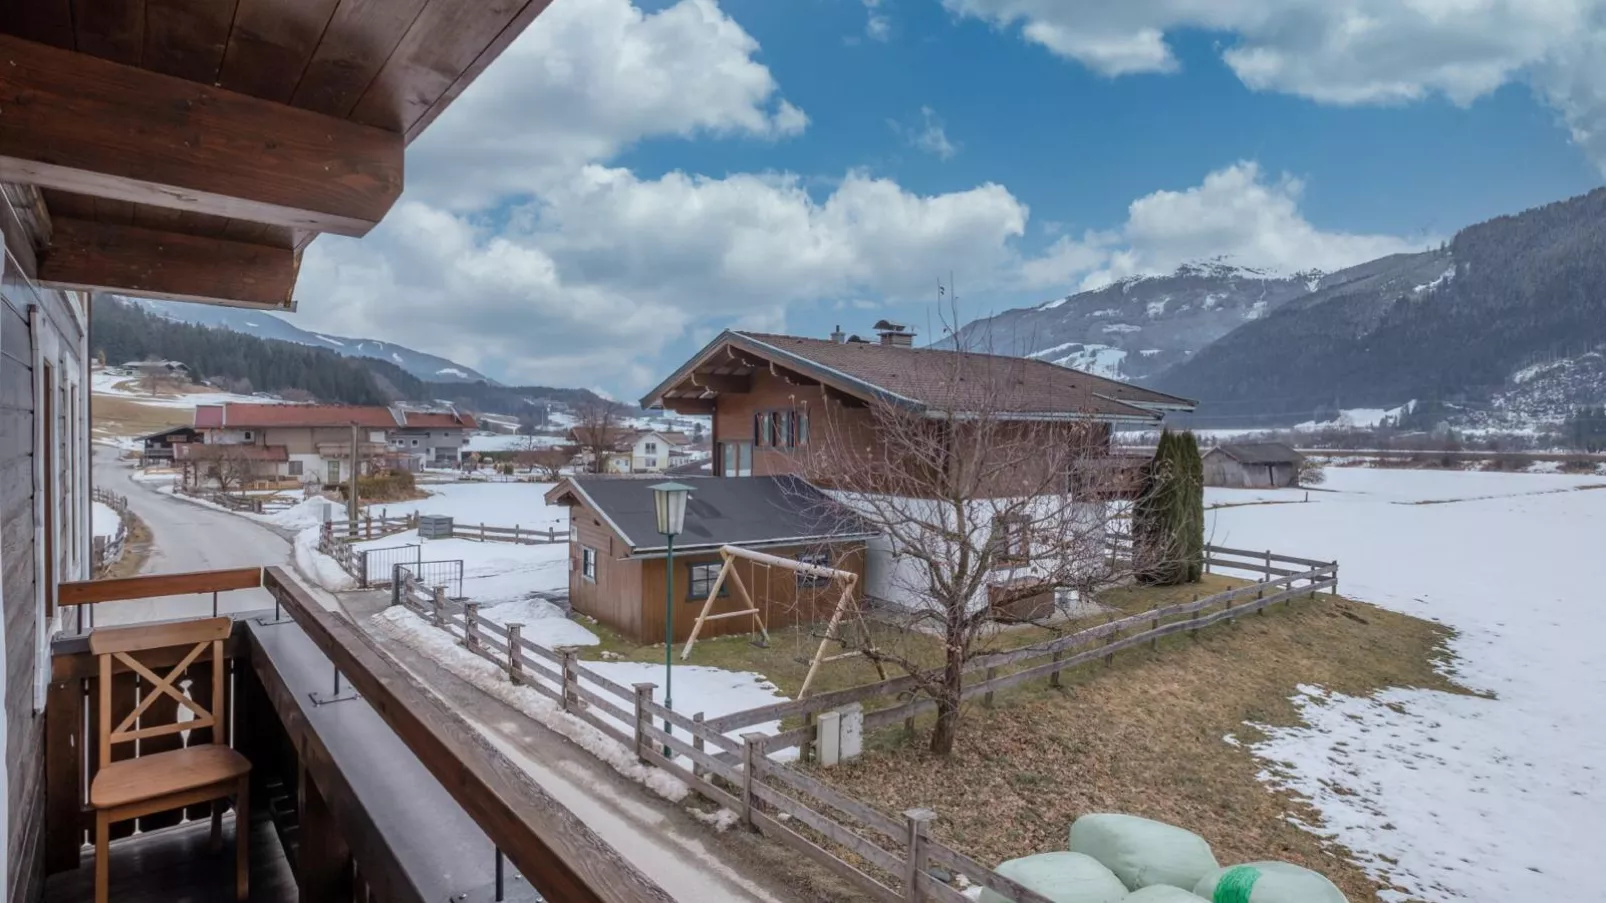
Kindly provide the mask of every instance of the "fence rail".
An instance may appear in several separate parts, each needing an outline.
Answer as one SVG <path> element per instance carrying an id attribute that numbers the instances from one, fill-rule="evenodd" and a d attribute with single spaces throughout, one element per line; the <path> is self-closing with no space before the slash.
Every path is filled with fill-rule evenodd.
<path id="1" fill-rule="evenodd" d="M 480 617 L 477 603 L 451 601 L 443 589 L 432 588 L 404 573 L 393 598 L 436 627 L 450 633 L 462 647 L 499 667 L 511 680 L 557 702 L 564 710 L 633 750 L 639 760 L 666 770 L 709 799 L 737 813 L 748 826 L 802 854 L 846 880 L 868 898 L 893 903 L 922 900 L 959 903 L 967 898 L 926 872 L 936 863 L 1021 903 L 1051 903 L 1047 899 L 926 836 L 933 813 L 912 809 L 901 822 L 793 767 L 767 758 L 769 736 L 746 732 L 738 743 L 699 714 L 690 716 L 664 708 L 653 699 L 654 684 L 644 683 L 627 688 L 583 666 L 572 649 L 548 650 L 521 637 L 521 624 L 499 625 Z"/>
<path id="2" fill-rule="evenodd" d="M 527 686 L 632 750 L 639 760 L 666 770 L 707 798 L 737 813 L 745 824 L 843 878 L 867 899 L 898 903 L 920 900 L 964 903 L 968 898 L 930 872 L 935 866 L 1019 903 L 1049 903 L 1046 899 L 928 835 L 934 812 L 907 810 L 900 821 L 790 765 L 768 758 L 777 751 L 814 744 L 817 714 L 851 703 L 892 699 L 891 705 L 864 713 L 865 733 L 905 722 L 937 708 L 937 700 L 919 694 L 932 675 L 913 675 L 711 718 L 672 711 L 653 700 L 654 684 L 618 685 L 582 665 L 573 649 L 549 650 L 522 638 L 520 624 L 500 625 L 480 617 L 478 604 L 451 600 L 443 586 L 428 584 L 400 565 L 392 599 L 453 636 L 465 649 L 495 664 L 512 682 Z M 1205 597 L 1152 609 L 1026 647 L 977 657 L 964 670 L 983 679 L 966 682 L 960 698 L 991 704 L 994 693 L 1042 678 L 1058 684 L 1061 673 L 1176 634 L 1197 631 L 1337 586 L 1338 563 L 1212 546 L 1206 552 L 1215 567 L 1262 574 L 1261 581 Z M 741 732 L 739 742 L 729 735 L 746 727 L 802 715 L 806 726 L 773 734 Z M 1309 564 L 1307 570 L 1291 571 L 1276 564 Z"/>
<path id="3" fill-rule="evenodd" d="M 481 541 L 494 541 L 536 545 L 543 544 L 553 544 L 569 541 L 569 531 L 552 528 L 543 530 L 523 527 L 516 525 L 512 527 L 491 526 L 482 523 L 477 525 L 458 523 L 454 521 L 452 537 Z"/>

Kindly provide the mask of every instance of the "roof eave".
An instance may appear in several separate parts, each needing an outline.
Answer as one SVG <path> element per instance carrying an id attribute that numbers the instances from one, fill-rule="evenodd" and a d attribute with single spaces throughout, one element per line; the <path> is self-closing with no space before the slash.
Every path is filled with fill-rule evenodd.
<path id="1" fill-rule="evenodd" d="M 876 538 L 882 534 L 872 532 L 848 534 L 831 534 L 780 538 L 757 541 L 730 541 L 676 546 L 676 554 L 716 550 L 725 545 L 734 545 L 744 548 L 771 548 L 813 543 L 861 542 Z M 653 560 L 667 557 L 667 546 L 661 546 L 635 548 L 626 558 L 633 560 Z"/>

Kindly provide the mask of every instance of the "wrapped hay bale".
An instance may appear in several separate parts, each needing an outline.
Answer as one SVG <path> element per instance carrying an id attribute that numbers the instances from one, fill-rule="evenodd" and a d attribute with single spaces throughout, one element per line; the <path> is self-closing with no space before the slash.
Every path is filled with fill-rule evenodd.
<path id="1" fill-rule="evenodd" d="M 998 874 L 1011 879 L 1057 903 L 1121 903 L 1127 895 L 1127 889 L 1111 871 L 1089 856 L 1072 852 L 1049 852 L 1006 861 L 994 869 Z M 980 903 L 1011 903 L 1006 898 L 985 888 L 979 898 Z"/>
<path id="2" fill-rule="evenodd" d="M 1128 895 L 1121 903 L 1207 903 L 1204 899 L 1192 893 L 1170 885 L 1152 885 Z"/>
<path id="3" fill-rule="evenodd" d="M 1069 829 L 1069 849 L 1092 857 L 1108 868 L 1132 891 L 1155 885 L 1167 885 L 1191 891 L 1205 875 L 1220 868 L 1207 842 L 1199 836 L 1179 827 L 1140 817 L 1120 814 L 1089 814 L 1078 818 Z"/>
<path id="4" fill-rule="evenodd" d="M 1206 875 L 1193 890 L 1196 895 L 1216 903 L 1347 903 L 1346 898 L 1329 880 L 1319 873 L 1292 864 L 1275 861 L 1261 861 L 1221 869 Z"/>

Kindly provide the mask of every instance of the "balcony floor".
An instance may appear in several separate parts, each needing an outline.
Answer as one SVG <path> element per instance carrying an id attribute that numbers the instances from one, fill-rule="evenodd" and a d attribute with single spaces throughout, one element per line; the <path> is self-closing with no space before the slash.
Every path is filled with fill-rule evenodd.
<path id="1" fill-rule="evenodd" d="M 234 883 L 234 825 L 232 813 L 224 817 L 224 847 L 217 853 L 208 852 L 209 823 L 202 820 L 112 842 L 110 899 L 119 903 L 232 903 Z M 263 817 L 253 818 L 252 833 L 250 902 L 255 903 L 294 903 L 298 896 L 293 874 L 270 820 Z M 51 876 L 46 883 L 44 903 L 94 903 L 94 854 L 86 849 L 80 869 Z"/>

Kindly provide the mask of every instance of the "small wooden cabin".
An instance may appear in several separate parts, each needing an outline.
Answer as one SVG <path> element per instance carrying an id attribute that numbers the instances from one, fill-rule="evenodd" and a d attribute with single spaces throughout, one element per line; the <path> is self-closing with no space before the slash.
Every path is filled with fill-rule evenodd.
<path id="1" fill-rule="evenodd" d="M 159 466 L 172 466 L 174 459 L 174 445 L 201 442 L 203 438 L 199 431 L 190 426 L 179 426 L 141 437 L 141 464 L 146 467 Z"/>
<path id="2" fill-rule="evenodd" d="M 1221 444 L 1203 454 L 1205 485 L 1215 487 L 1248 488 L 1279 488 L 1297 486 L 1299 481 L 1299 470 L 1304 457 L 1287 444 L 1273 442 Z"/>
<path id="3" fill-rule="evenodd" d="M 679 643 L 688 637 L 722 565 L 719 548 L 728 544 L 852 572 L 864 583 L 865 543 L 877 534 L 851 511 L 795 477 L 681 478 L 694 489 L 688 500 L 684 533 L 676 537 L 674 560 L 674 640 Z M 659 644 L 665 639 L 666 542 L 657 529 L 652 487 L 664 478 L 570 477 L 548 492 L 546 501 L 570 508 L 570 550 L 569 599 L 575 611 L 591 616 L 640 644 Z M 734 565 L 769 628 L 828 619 L 841 593 L 822 581 L 745 559 Z M 709 620 L 701 637 L 746 633 L 752 628 L 750 617 Z M 740 611 L 746 606 L 725 586 L 712 613 Z"/>

